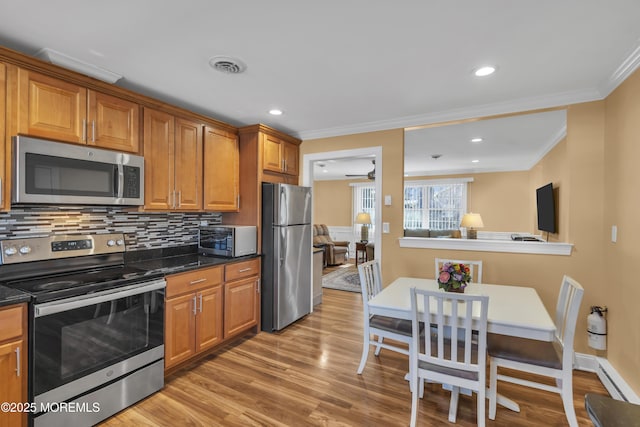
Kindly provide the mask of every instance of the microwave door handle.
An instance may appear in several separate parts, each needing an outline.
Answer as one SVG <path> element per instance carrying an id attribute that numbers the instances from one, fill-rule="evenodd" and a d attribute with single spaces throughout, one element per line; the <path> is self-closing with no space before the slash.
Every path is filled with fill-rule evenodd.
<path id="1" fill-rule="evenodd" d="M 117 165 L 116 185 L 117 191 L 117 198 L 121 199 L 122 197 L 123 199 L 124 191 L 124 167 L 123 165 L 120 161 Z"/>

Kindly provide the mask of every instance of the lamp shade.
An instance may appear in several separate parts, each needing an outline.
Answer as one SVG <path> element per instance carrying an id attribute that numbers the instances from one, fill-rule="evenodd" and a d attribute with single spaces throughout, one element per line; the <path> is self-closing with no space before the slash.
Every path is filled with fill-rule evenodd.
<path id="1" fill-rule="evenodd" d="M 356 224 L 371 224 L 371 219 L 370 214 L 365 212 L 362 212 L 357 214 L 355 221 Z"/>
<path id="2" fill-rule="evenodd" d="M 484 227 L 482 219 L 479 213 L 466 213 L 461 220 L 460 227 L 471 228 L 480 228 Z"/>

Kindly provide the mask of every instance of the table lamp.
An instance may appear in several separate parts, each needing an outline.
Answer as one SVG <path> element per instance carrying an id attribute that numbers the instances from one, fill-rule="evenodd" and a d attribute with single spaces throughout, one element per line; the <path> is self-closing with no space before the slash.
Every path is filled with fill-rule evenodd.
<path id="1" fill-rule="evenodd" d="M 362 224 L 361 229 L 361 241 L 363 242 L 367 242 L 368 240 L 368 227 L 371 223 L 371 219 L 370 214 L 365 212 L 362 212 L 357 215 L 355 222 L 357 224 Z"/>
<path id="2" fill-rule="evenodd" d="M 461 220 L 460 227 L 464 227 L 467 228 L 467 239 L 477 239 L 477 232 L 476 228 L 481 228 L 484 226 L 480 214 L 474 213 L 466 213 Z"/>

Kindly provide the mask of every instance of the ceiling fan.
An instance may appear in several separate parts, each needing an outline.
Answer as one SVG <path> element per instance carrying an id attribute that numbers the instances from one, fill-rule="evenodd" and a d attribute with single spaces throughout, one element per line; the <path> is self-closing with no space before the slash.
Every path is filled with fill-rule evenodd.
<path id="1" fill-rule="evenodd" d="M 372 170 L 366 174 L 347 174 L 344 176 L 349 177 L 365 177 L 369 179 L 370 180 L 375 180 L 375 159 L 371 161 L 374 166 Z"/>

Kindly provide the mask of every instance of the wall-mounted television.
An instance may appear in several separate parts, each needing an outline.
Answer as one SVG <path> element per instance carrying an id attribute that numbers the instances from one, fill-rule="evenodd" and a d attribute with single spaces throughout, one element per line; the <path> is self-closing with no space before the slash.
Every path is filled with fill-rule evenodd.
<path id="1" fill-rule="evenodd" d="M 553 186 L 552 183 L 550 183 L 541 187 L 536 190 L 537 210 L 537 214 L 538 230 L 545 231 L 552 233 L 557 233 L 556 220 L 556 209 Z"/>

